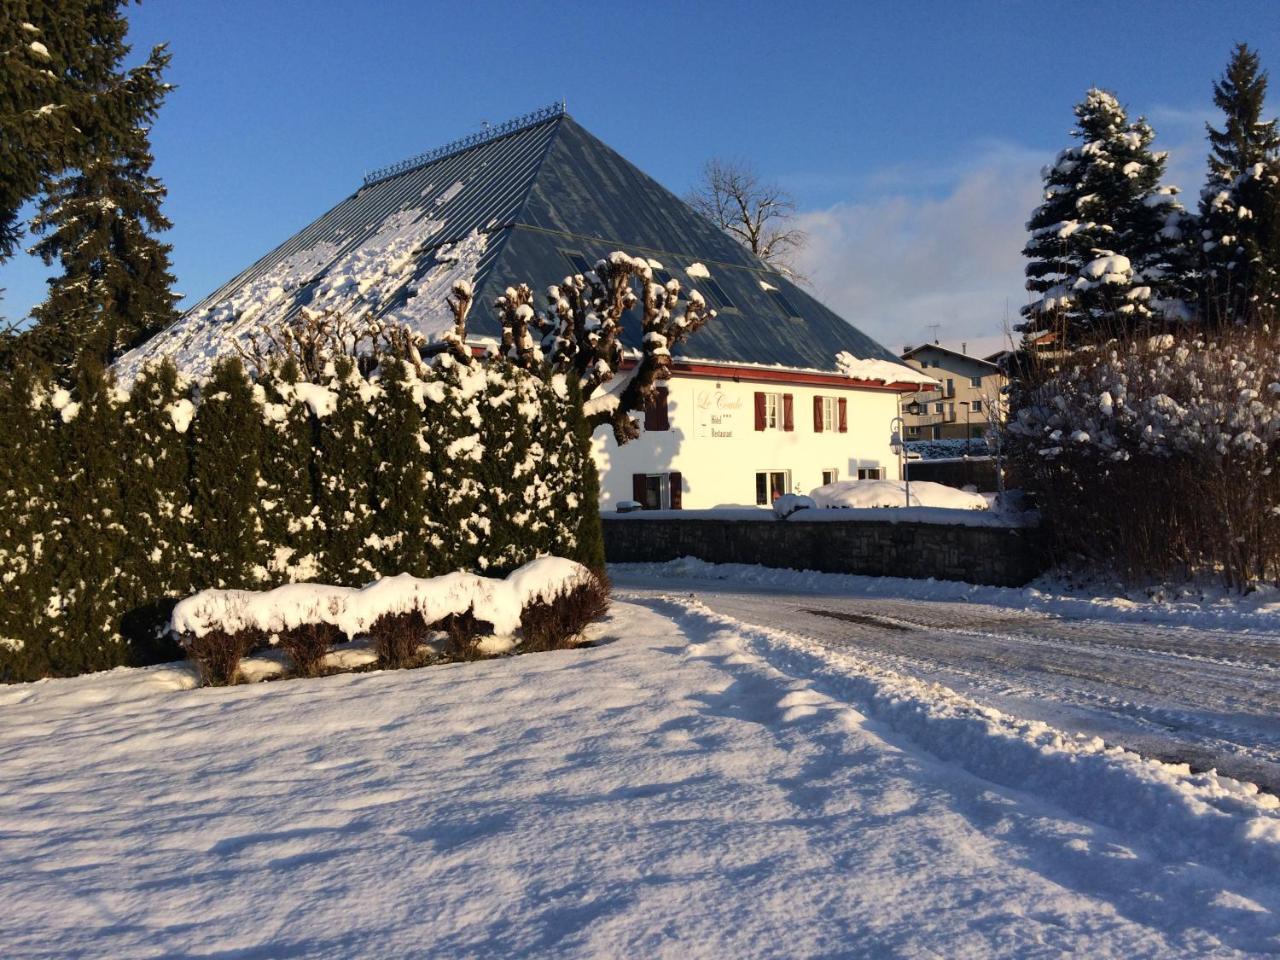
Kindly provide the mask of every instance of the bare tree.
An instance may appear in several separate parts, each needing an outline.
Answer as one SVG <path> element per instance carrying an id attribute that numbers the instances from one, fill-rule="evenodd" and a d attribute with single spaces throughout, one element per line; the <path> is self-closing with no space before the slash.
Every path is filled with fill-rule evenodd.
<path id="1" fill-rule="evenodd" d="M 741 243 L 761 260 L 795 282 L 808 282 L 794 267 L 793 257 L 807 243 L 807 234 L 790 225 L 796 210 L 795 201 L 777 184 L 762 182 L 752 168 L 742 163 L 713 159 L 706 163 L 701 180 L 686 197 L 686 202 Z"/>

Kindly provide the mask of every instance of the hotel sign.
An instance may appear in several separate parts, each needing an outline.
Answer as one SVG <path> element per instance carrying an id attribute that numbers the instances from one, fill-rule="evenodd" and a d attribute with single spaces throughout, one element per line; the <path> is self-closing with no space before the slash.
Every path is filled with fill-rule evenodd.
<path id="1" fill-rule="evenodd" d="M 742 412 L 744 403 L 741 397 L 732 397 L 722 390 L 716 389 L 698 390 L 695 396 L 695 423 L 697 436 L 707 438 L 732 438 Z"/>

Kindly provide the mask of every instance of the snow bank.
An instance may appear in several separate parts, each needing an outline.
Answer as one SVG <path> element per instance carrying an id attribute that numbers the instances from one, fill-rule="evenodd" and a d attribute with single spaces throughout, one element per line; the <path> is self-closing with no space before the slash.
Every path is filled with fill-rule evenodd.
<path id="1" fill-rule="evenodd" d="M 773 503 L 773 512 L 776 517 L 783 519 L 798 511 L 814 509 L 817 505 L 811 497 L 794 494 L 784 494 L 776 499 Z"/>
<path id="2" fill-rule="evenodd" d="M 522 566 L 503 580 L 462 572 L 424 579 L 405 574 L 379 579 L 359 589 L 310 583 L 289 584 L 266 591 L 210 589 L 185 598 L 174 607 L 169 629 L 178 636 L 202 636 L 216 629 L 235 634 L 249 629 L 274 634 L 305 624 L 324 623 L 337 627 L 349 640 L 365 633 L 381 616 L 418 612 L 429 625 L 452 615 L 472 613 L 477 619 L 492 624 L 496 635 L 510 635 L 518 629 L 523 608 L 536 600 L 550 601 L 567 591 L 579 578 L 591 575 L 586 567 L 574 561 L 556 557 L 543 557 Z"/>
<path id="3" fill-rule="evenodd" d="M 909 483 L 910 503 L 906 502 L 906 482 L 895 480 L 851 480 L 837 482 L 818 487 L 811 491 L 810 496 L 821 507 L 871 508 L 928 507 L 963 510 L 987 510 L 989 505 L 986 499 L 979 494 L 965 491 L 934 482 L 918 481 Z"/>

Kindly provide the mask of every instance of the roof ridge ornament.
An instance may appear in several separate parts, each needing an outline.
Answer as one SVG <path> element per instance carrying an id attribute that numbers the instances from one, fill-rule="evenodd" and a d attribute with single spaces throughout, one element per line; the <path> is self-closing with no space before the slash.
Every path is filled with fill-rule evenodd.
<path id="1" fill-rule="evenodd" d="M 563 115 L 567 113 L 565 100 L 561 100 L 495 126 L 489 126 L 477 133 L 461 138 L 394 164 L 374 170 L 363 177 L 363 187 L 412 170 L 446 157 Z"/>

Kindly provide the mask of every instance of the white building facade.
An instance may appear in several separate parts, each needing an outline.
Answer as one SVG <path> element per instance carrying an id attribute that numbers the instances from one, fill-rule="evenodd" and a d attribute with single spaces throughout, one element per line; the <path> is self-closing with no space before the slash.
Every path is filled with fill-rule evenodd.
<path id="1" fill-rule="evenodd" d="M 611 511 L 625 501 L 639 502 L 644 509 L 705 509 L 730 506 L 768 506 L 782 493 L 805 493 L 827 482 L 854 479 L 899 479 L 899 459 L 891 444 L 894 418 L 899 415 L 899 396 L 919 388 L 919 384 L 860 381 L 835 373 L 678 361 L 671 379 L 659 389 L 658 403 L 644 414 L 642 436 L 619 448 L 609 428 L 600 428 L 595 437 L 595 453 L 601 477 L 601 510 Z"/>

